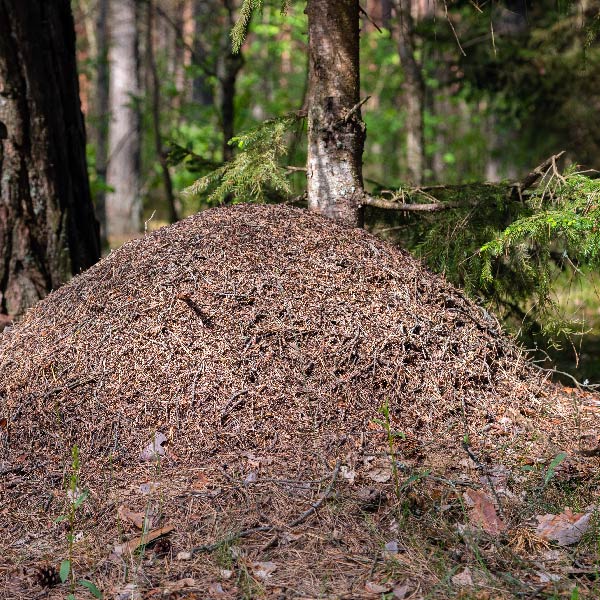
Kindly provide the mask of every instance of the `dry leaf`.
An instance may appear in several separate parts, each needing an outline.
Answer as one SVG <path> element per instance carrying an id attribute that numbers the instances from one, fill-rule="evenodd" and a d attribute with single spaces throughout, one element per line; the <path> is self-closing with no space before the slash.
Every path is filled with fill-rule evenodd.
<path id="1" fill-rule="evenodd" d="M 176 559 L 176 560 L 180 561 L 191 560 L 193 556 L 194 555 L 190 552 L 182 551 L 177 554 Z"/>
<path id="2" fill-rule="evenodd" d="M 134 583 L 129 583 L 115 593 L 115 600 L 141 600 L 142 596 L 139 590 L 137 585 Z"/>
<path id="3" fill-rule="evenodd" d="M 208 588 L 208 592 L 209 596 L 214 597 L 218 597 L 225 596 L 226 594 L 221 584 L 217 582 L 215 582 L 210 584 Z"/>
<path id="4" fill-rule="evenodd" d="M 151 531 L 144 535 L 135 538 L 126 543 L 115 546 L 114 551 L 117 555 L 121 555 L 127 552 L 134 552 L 137 548 L 143 544 L 146 545 L 152 542 L 160 537 L 168 534 L 174 530 L 174 525 L 166 525 L 164 527 Z"/>
<path id="5" fill-rule="evenodd" d="M 469 509 L 469 518 L 472 523 L 480 527 L 487 533 L 491 535 L 497 535 L 506 529 L 506 524 L 501 520 L 496 511 L 492 498 L 486 493 L 480 490 L 469 489 L 463 495 L 464 500 Z"/>
<path id="6" fill-rule="evenodd" d="M 245 477 L 244 482 L 245 484 L 256 483 L 258 480 L 258 473 L 254 471 L 252 471 L 248 473 L 249 474 Z"/>
<path id="7" fill-rule="evenodd" d="M 191 578 L 185 578 L 174 582 L 168 583 L 163 593 L 168 594 L 180 591 L 187 588 L 194 587 L 196 584 L 195 579 Z"/>
<path id="8" fill-rule="evenodd" d="M 260 579 L 266 579 L 276 570 L 277 566 L 275 563 L 269 561 L 267 562 L 254 562 L 251 564 L 251 568 L 254 575 Z"/>
<path id="9" fill-rule="evenodd" d="M 140 454 L 140 460 L 145 461 L 151 461 L 165 455 L 166 451 L 164 445 L 167 441 L 167 437 L 161 432 L 156 432 L 153 438 Z"/>
<path id="10" fill-rule="evenodd" d="M 343 479 L 344 479 L 349 482 L 348 483 L 352 485 L 354 483 L 356 475 L 356 472 L 345 465 L 341 465 L 340 473 Z"/>
<path id="11" fill-rule="evenodd" d="M 455 585 L 460 586 L 473 586 L 473 582 L 472 575 L 470 568 L 466 567 L 462 572 L 452 577 L 452 581 Z"/>
<path id="12" fill-rule="evenodd" d="M 221 569 L 220 571 L 220 575 L 223 579 L 227 580 L 231 578 L 233 574 L 233 571 L 228 569 Z"/>
<path id="13" fill-rule="evenodd" d="M 397 585 L 392 589 L 393 597 L 398 600 L 404 600 L 410 592 L 410 588 L 409 584 L 403 583 L 405 584 Z"/>
<path id="14" fill-rule="evenodd" d="M 381 594 L 390 591 L 391 587 L 390 585 L 381 585 L 374 582 L 367 582 L 365 585 L 365 589 L 368 593 L 377 594 Z"/>
<path id="15" fill-rule="evenodd" d="M 159 489 L 159 484 L 155 482 L 145 482 L 141 484 L 140 483 L 139 489 L 140 493 L 146 495 L 156 491 Z"/>
<path id="16" fill-rule="evenodd" d="M 128 522 L 132 524 L 139 529 L 144 529 L 144 521 L 148 516 L 148 521 L 145 527 L 148 529 L 152 527 L 152 520 L 150 514 L 141 513 L 135 512 L 131 510 L 125 506 L 120 506 L 118 509 L 118 514 L 121 520 Z"/>
<path id="17" fill-rule="evenodd" d="M 199 473 L 192 483 L 192 489 L 197 490 L 202 490 L 207 487 L 210 482 L 208 476 L 204 473 Z"/>
<path id="18" fill-rule="evenodd" d="M 376 482 L 381 483 L 385 483 L 391 479 L 391 473 L 389 469 L 381 468 L 376 468 L 367 472 L 367 477 Z"/>
<path id="19" fill-rule="evenodd" d="M 567 507 L 564 512 L 557 515 L 550 514 L 537 516 L 538 522 L 536 533 L 540 538 L 550 541 L 554 541 L 560 546 L 567 546 L 578 542 L 589 527 L 591 517 L 594 511 L 593 508 L 584 513 L 573 513 L 571 509 Z"/>

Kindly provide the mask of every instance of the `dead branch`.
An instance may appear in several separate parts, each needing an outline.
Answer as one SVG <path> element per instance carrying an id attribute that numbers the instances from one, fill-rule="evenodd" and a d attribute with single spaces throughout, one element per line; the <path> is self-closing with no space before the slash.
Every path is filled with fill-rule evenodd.
<path id="1" fill-rule="evenodd" d="M 248 537 L 256 533 L 273 532 L 277 532 L 281 529 L 273 525 L 265 525 L 244 530 L 227 536 L 221 540 L 212 544 L 208 544 L 197 546 L 191 549 L 191 554 L 207 552 L 212 552 L 223 545 L 228 544 L 239 539 Z M 330 495 L 336 483 L 341 467 L 341 460 L 338 459 L 331 477 L 330 483 L 318 500 L 299 516 L 286 526 L 291 529 L 301 524 L 320 508 Z M 275 543 L 276 536 L 268 542 L 267 547 Z"/>
<path id="2" fill-rule="evenodd" d="M 547 159 L 535 168 L 520 182 L 513 183 L 510 187 L 511 187 L 513 195 L 521 199 L 522 197 L 522 193 L 533 185 L 540 179 L 544 177 L 548 169 L 556 165 L 556 161 L 565 154 L 564 150 Z"/>
<path id="3" fill-rule="evenodd" d="M 418 212 L 437 212 L 460 206 L 460 204 L 452 202 L 445 203 L 441 202 L 431 203 L 413 203 L 404 203 L 366 195 L 363 201 L 363 205 L 365 205 L 387 210 Z"/>
<path id="4" fill-rule="evenodd" d="M 556 174 L 556 162 L 566 151 L 562 151 L 547 159 L 533 170 L 521 181 L 508 184 L 486 182 L 482 183 L 458 185 L 442 185 L 422 186 L 404 191 L 400 197 L 420 194 L 433 201 L 428 203 L 410 203 L 400 202 L 395 199 L 390 200 L 385 198 L 366 195 L 363 201 L 363 205 L 389 210 L 412 212 L 438 212 L 467 205 L 476 205 L 477 201 L 453 202 L 439 202 L 430 192 L 466 190 L 471 187 L 475 189 L 482 186 L 492 188 L 505 188 L 509 197 L 522 200 L 524 192 L 531 187 L 552 168 Z"/>

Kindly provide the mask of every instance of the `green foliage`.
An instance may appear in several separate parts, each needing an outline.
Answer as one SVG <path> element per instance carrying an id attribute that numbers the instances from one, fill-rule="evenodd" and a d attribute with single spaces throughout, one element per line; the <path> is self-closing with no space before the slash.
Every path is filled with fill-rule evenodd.
<path id="1" fill-rule="evenodd" d="M 297 115 L 293 114 L 266 121 L 258 127 L 233 138 L 229 143 L 237 147 L 238 151 L 232 160 L 201 178 L 185 190 L 186 194 L 196 196 L 207 195 L 207 203 L 220 203 L 226 200 L 239 201 L 260 201 L 273 192 L 281 196 L 285 196 L 292 192 L 285 170 L 280 164 L 281 157 L 287 153 L 287 133 L 298 119 Z"/>
<path id="2" fill-rule="evenodd" d="M 239 17 L 231 31 L 232 49 L 234 54 L 239 52 L 246 38 L 250 22 L 255 11 L 263 10 L 263 0 L 243 0 L 242 4 L 239 11 Z M 281 12 L 286 13 L 290 4 L 290 0 L 281 0 Z"/>
<path id="3" fill-rule="evenodd" d="M 576 277 L 585 278 L 584 268 L 595 269 L 600 263 L 600 180 L 572 170 L 562 175 L 556 173 L 542 181 L 536 188 L 521 199 L 515 196 L 511 187 L 505 184 L 479 184 L 444 187 L 434 191 L 437 200 L 453 202 L 459 207 L 436 214 L 409 218 L 401 237 L 403 244 L 423 258 L 432 269 L 443 274 L 454 283 L 464 288 L 468 294 L 486 302 L 502 315 L 516 317 L 525 328 L 551 338 L 572 334 L 578 329 L 572 319 L 561 314 L 553 294 L 556 278 L 565 270 L 570 270 Z M 411 201 L 410 194 L 405 193 L 405 201 Z"/>
<path id="4" fill-rule="evenodd" d="M 551 295 L 553 281 L 559 269 L 570 268 L 580 272 L 579 265 L 595 268 L 600 262 L 600 180 L 590 178 L 583 174 L 572 171 L 563 176 L 556 174 L 547 182 L 541 185 L 527 199 L 521 215 L 490 241 L 482 246 L 479 253 L 482 290 L 497 290 L 497 275 L 502 265 L 515 265 L 533 301 L 531 311 L 539 317 L 544 316 L 547 322 L 545 329 L 550 333 L 560 325 L 567 330 L 567 325 L 552 317 L 554 305 Z M 502 286 L 506 289 L 507 282 Z"/>

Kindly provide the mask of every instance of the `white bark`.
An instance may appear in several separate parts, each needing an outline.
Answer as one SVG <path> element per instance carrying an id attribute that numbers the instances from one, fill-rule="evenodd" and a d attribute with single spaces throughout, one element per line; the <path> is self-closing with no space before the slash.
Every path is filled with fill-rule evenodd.
<path id="1" fill-rule="evenodd" d="M 109 156 L 107 172 L 107 183 L 115 190 L 108 193 L 106 199 L 107 229 L 109 236 L 121 238 L 138 232 L 141 226 L 140 169 L 140 118 L 138 104 L 138 98 L 140 94 L 139 73 L 138 30 L 135 0 L 111 0 L 110 101 L 111 116 L 109 134 Z"/>

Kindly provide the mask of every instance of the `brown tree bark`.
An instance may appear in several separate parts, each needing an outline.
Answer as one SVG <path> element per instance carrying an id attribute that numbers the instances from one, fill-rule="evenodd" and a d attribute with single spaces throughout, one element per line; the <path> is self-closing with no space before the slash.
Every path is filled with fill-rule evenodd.
<path id="1" fill-rule="evenodd" d="M 95 101 L 94 108 L 97 120 L 95 133 L 96 153 L 96 174 L 101 183 L 106 185 L 108 150 L 109 113 L 110 108 L 109 101 L 108 16 L 108 0 L 98 0 L 95 32 L 97 52 L 96 58 L 97 66 L 96 70 Z M 100 225 L 100 233 L 102 246 L 107 246 L 106 194 L 103 188 L 96 193 L 95 200 L 96 212 Z"/>
<path id="2" fill-rule="evenodd" d="M 420 185 L 423 181 L 423 176 L 425 165 L 424 116 L 425 87 L 420 64 L 416 61 L 415 52 L 414 23 L 411 11 L 411 0 L 395 0 L 396 13 L 398 22 L 397 41 L 397 46 L 404 77 L 402 97 L 406 111 L 406 120 L 405 124 L 407 152 L 406 157 L 409 176 L 413 184 Z"/>
<path id="3" fill-rule="evenodd" d="M 148 0 L 147 4 L 146 39 L 146 49 L 148 64 L 148 73 L 150 80 L 147 87 L 151 92 L 152 120 L 156 154 L 161 168 L 165 193 L 169 215 L 169 223 L 175 223 L 179 218 L 174 197 L 172 182 L 167 159 L 167 155 L 163 146 L 160 124 L 160 116 L 161 112 L 160 103 L 160 84 L 155 56 L 153 35 L 154 31 L 154 0 Z"/>
<path id="4" fill-rule="evenodd" d="M 227 25 L 222 36 L 222 50 L 217 61 L 217 76 L 219 83 L 218 98 L 223 136 L 223 143 L 222 147 L 223 161 L 230 161 L 233 157 L 233 149 L 228 142 L 234 136 L 235 116 L 235 93 L 237 78 L 244 63 L 242 52 L 233 53 L 231 47 L 231 41 L 229 33 L 236 22 L 235 7 L 233 0 L 224 0 L 227 18 Z"/>
<path id="5" fill-rule="evenodd" d="M 365 135 L 365 126 L 360 113 L 359 38 L 359 0 L 308 0 L 307 7 L 309 38 L 309 87 L 307 99 L 308 113 L 308 144 L 307 175 L 309 208 L 336 220 L 352 226 L 363 226 L 363 203 L 362 158 Z"/>
<path id="6" fill-rule="evenodd" d="M 193 80 L 192 89 L 192 98 L 194 102 L 202 106 L 212 106 L 214 102 L 213 86 L 209 83 L 206 68 L 207 52 L 203 41 L 203 37 L 207 37 L 213 6 L 206 0 L 193 0 L 194 37 L 193 48 L 192 61 L 195 65 L 199 69 Z"/>
<path id="7" fill-rule="evenodd" d="M 98 228 L 90 195 L 85 152 L 85 130 L 80 104 L 76 62 L 74 25 L 69 0 L 0 0 L 0 314 L 18 315 L 73 275 L 90 266 L 99 259 L 100 251 Z"/>
<path id="8" fill-rule="evenodd" d="M 107 183 L 114 189 L 106 195 L 107 230 L 109 236 L 120 238 L 119 241 L 139 231 L 141 227 L 140 168 L 140 126 L 139 97 L 140 93 L 139 74 L 138 19 L 135 0 L 111 0 L 110 24 L 111 30 L 110 66 L 110 101 L 109 154 L 107 170 Z"/>

